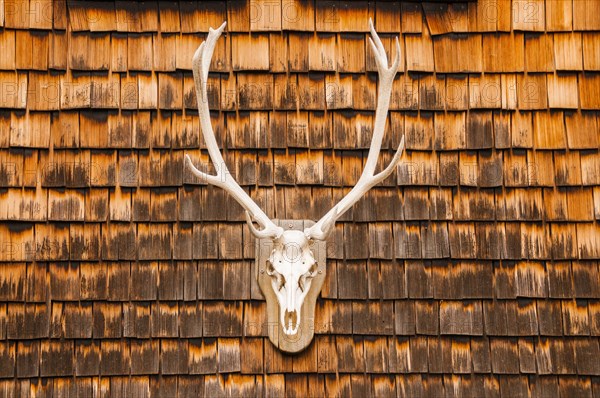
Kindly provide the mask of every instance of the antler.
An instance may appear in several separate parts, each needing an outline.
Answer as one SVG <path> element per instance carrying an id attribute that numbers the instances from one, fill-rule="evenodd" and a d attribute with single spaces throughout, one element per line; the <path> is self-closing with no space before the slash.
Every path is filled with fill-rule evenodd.
<path id="1" fill-rule="evenodd" d="M 197 97 L 200 125 L 207 147 L 210 158 L 216 169 L 216 175 L 210 175 L 199 170 L 194 166 L 189 156 L 185 154 L 185 163 L 191 170 L 194 175 L 206 180 L 208 184 L 217 186 L 225 190 L 232 195 L 237 202 L 246 210 L 246 220 L 252 233 L 258 238 L 278 238 L 283 232 L 283 228 L 276 225 L 270 219 L 232 177 L 219 150 L 210 119 L 210 113 L 208 103 L 206 82 L 208 77 L 209 68 L 215 45 L 226 25 L 226 21 L 216 30 L 210 28 L 207 39 L 199 47 L 193 57 L 193 74 Z M 263 229 L 259 230 L 253 226 L 253 218 Z"/>
<path id="2" fill-rule="evenodd" d="M 404 147 L 404 136 L 390 164 L 381 172 L 374 174 L 381 147 L 389 105 L 393 81 L 400 64 L 400 47 L 397 36 L 395 41 L 396 45 L 396 55 L 392 66 L 388 68 L 388 62 L 384 47 L 374 28 L 371 20 L 369 20 L 371 35 L 369 42 L 374 54 L 379 76 L 378 99 L 371 144 L 364 169 L 357 183 L 347 195 L 312 227 L 305 229 L 304 233 L 309 239 L 320 240 L 325 240 L 331 231 L 337 219 L 355 204 L 368 190 L 391 174 L 401 157 Z"/>

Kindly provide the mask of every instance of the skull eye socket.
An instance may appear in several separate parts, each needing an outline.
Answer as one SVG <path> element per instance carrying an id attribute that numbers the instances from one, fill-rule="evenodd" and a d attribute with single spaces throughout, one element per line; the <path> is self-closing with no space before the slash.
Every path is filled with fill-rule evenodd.
<path id="1" fill-rule="evenodd" d="M 298 281 L 298 286 L 301 291 L 304 292 L 307 282 L 315 276 L 318 266 L 319 265 L 315 262 L 308 271 L 301 276 Z"/>
<path id="2" fill-rule="evenodd" d="M 284 286 L 286 282 L 284 276 L 278 273 L 276 274 L 277 280 L 278 290 L 280 291 Z"/>
<path id="3" fill-rule="evenodd" d="M 280 291 L 284 286 L 286 282 L 285 277 L 274 268 L 271 262 L 267 260 L 267 274 L 272 277 L 276 279 L 277 286 L 277 290 Z"/>

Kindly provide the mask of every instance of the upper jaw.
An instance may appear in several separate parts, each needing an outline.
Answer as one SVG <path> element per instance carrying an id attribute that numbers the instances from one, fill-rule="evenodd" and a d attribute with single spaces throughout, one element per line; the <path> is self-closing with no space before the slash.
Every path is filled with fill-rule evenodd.
<path id="1" fill-rule="evenodd" d="M 296 335 L 298 332 L 300 323 L 300 319 L 299 312 L 295 310 L 291 312 L 286 310 L 282 310 L 281 319 L 281 323 L 283 331 L 286 335 Z"/>

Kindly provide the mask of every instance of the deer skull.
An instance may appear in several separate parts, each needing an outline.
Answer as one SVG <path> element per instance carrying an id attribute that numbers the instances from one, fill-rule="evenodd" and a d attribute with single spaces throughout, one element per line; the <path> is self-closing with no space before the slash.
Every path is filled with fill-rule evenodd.
<path id="1" fill-rule="evenodd" d="M 231 176 L 221 154 L 211 125 L 206 86 L 210 63 L 216 42 L 225 28 L 225 22 L 216 30 L 210 28 L 206 41 L 201 44 L 193 58 L 193 73 L 198 103 L 198 108 L 201 128 L 209 155 L 213 163 L 218 166 L 216 175 L 211 175 L 198 170 L 193 164 L 189 156 L 185 155 L 185 164 L 194 174 L 209 184 L 224 188 L 246 211 L 247 223 L 252 233 L 259 239 L 270 239 L 274 246 L 265 267 L 279 305 L 281 328 L 286 335 L 296 335 L 299 329 L 301 309 L 317 270 L 317 265 L 314 254 L 310 247 L 312 242 L 326 240 L 338 218 L 349 209 L 370 189 L 391 174 L 400 160 L 404 147 L 404 138 L 401 139 L 400 144 L 392 160 L 384 170 L 374 173 L 382 144 L 393 81 L 400 64 L 400 47 L 397 38 L 395 42 L 396 57 L 389 68 L 385 48 L 370 22 L 371 37 L 368 42 L 374 54 L 379 76 L 378 99 L 371 144 L 363 172 L 357 183 L 339 203 L 330 210 L 316 223 L 303 231 L 291 230 L 286 231 L 272 221 Z M 254 227 L 254 221 L 259 225 L 261 229 Z"/>
<path id="2" fill-rule="evenodd" d="M 267 262 L 267 273 L 271 279 L 271 284 L 277 298 L 280 308 L 280 320 L 283 331 L 288 335 L 295 335 L 298 331 L 301 319 L 301 308 L 305 298 L 311 286 L 312 280 L 317 275 L 317 263 L 310 247 L 310 240 L 300 231 L 289 230 L 282 233 L 281 237 L 274 240 L 274 248 Z"/>

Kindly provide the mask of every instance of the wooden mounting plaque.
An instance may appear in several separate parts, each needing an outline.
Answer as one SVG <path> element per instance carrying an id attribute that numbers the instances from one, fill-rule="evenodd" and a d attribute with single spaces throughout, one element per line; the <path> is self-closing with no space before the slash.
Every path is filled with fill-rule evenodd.
<path id="1" fill-rule="evenodd" d="M 316 301 L 323 285 L 326 273 L 326 243 L 322 241 L 314 241 L 310 247 L 318 265 L 317 274 L 312 280 L 310 289 L 306 296 L 301 309 L 301 318 L 298 333 L 291 336 L 284 333 L 280 323 L 280 309 L 278 301 L 271 284 L 271 278 L 266 272 L 266 263 L 273 249 L 273 242 L 269 239 L 256 239 L 256 277 L 261 290 L 267 302 L 267 323 L 268 335 L 271 342 L 282 351 L 289 353 L 297 353 L 305 349 L 311 342 L 314 336 L 314 326 Z M 286 230 L 302 230 L 315 224 L 310 220 L 272 220 L 275 224 L 282 227 Z"/>

